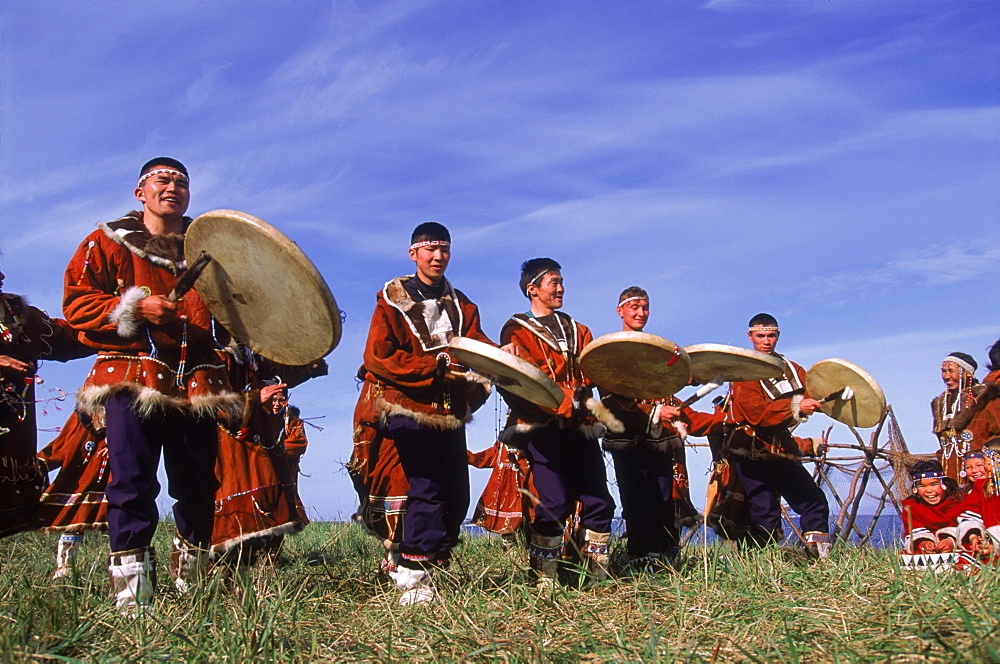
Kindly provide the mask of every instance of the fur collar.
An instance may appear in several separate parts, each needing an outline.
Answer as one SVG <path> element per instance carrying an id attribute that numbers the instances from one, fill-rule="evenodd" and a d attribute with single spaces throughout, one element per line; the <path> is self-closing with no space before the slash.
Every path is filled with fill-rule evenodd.
<path id="1" fill-rule="evenodd" d="M 184 236 L 180 234 L 172 234 L 164 236 L 152 236 L 142 223 L 142 212 L 132 211 L 120 219 L 107 223 L 99 222 L 98 227 L 114 242 L 126 248 L 136 256 L 177 273 L 186 268 L 183 253 L 183 244 Z M 191 222 L 190 218 L 184 217 L 185 230 Z"/>
<path id="2" fill-rule="evenodd" d="M 533 333 L 558 353 L 563 353 L 556 338 L 550 330 L 535 317 L 519 313 L 512 316 L 511 321 L 515 322 Z M 554 313 L 566 329 L 568 352 L 575 357 L 579 350 L 577 346 L 578 341 L 576 323 L 569 315 L 556 310 Z"/>
<path id="3" fill-rule="evenodd" d="M 405 289 L 404 284 L 415 277 L 409 274 L 386 283 L 383 292 L 384 300 L 402 314 L 412 332 L 418 339 L 423 350 L 429 352 L 446 347 L 453 336 L 461 335 L 464 322 L 457 292 L 445 278 L 442 297 L 415 302 Z"/>

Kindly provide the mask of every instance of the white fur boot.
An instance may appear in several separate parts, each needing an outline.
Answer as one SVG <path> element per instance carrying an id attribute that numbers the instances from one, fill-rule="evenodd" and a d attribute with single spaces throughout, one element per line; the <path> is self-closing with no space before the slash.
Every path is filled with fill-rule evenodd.
<path id="1" fill-rule="evenodd" d="M 83 533 L 63 533 L 60 537 L 57 545 L 56 560 L 56 568 L 52 578 L 53 580 L 72 577 L 76 561 L 79 548 L 83 540 Z"/>
<path id="2" fill-rule="evenodd" d="M 398 589 L 402 591 L 399 601 L 400 606 L 405 606 L 413 604 L 428 604 L 435 598 L 435 592 L 432 582 L 431 574 L 428 570 L 408 568 L 400 565 L 388 573 L 393 580 Z"/>
<path id="3" fill-rule="evenodd" d="M 156 579 L 155 551 L 149 547 L 114 553 L 110 555 L 109 572 L 111 593 L 115 600 L 115 606 L 123 613 L 131 615 L 141 612 L 150 606 L 155 591 Z"/>

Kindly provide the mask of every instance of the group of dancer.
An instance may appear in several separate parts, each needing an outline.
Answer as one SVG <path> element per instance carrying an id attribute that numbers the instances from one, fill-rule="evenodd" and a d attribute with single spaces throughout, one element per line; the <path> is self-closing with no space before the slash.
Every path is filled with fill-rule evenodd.
<path id="1" fill-rule="evenodd" d="M 100 226 L 83 240 L 64 272 L 64 319 L 51 318 L 17 295 L 1 294 L 0 332 L 0 536 L 34 528 L 60 533 L 55 578 L 71 576 L 84 531 L 107 530 L 111 549 L 109 568 L 111 591 L 117 606 L 128 613 L 149 605 L 156 586 L 156 556 L 151 542 L 159 519 L 157 474 L 162 453 L 176 528 L 168 567 L 177 590 L 186 591 L 200 583 L 211 559 L 251 560 L 262 551 L 275 552 L 283 535 L 301 530 L 309 522 L 296 491 L 298 460 L 307 445 L 303 421 L 287 402 L 287 389 L 327 371 L 323 360 L 304 366 L 284 366 L 259 357 L 217 324 L 196 290 L 184 285 L 183 236 L 188 225 L 189 179 L 187 169 L 176 159 L 160 157 L 143 164 L 134 193 L 142 209 Z M 39 363 L 45 360 L 65 361 L 96 354 L 95 364 L 76 394 L 76 408 L 56 439 L 40 453 L 36 451 L 35 388 Z M 46 472 L 60 471 L 48 487 Z"/>
<path id="2" fill-rule="evenodd" d="M 482 329 L 477 306 L 444 277 L 452 255 L 451 236 L 443 225 L 427 221 L 413 231 L 408 252 L 415 273 L 393 279 L 378 293 L 359 376 L 362 385 L 354 416 L 353 451 L 348 468 L 360 501 L 358 520 L 385 545 L 381 568 L 400 590 L 400 604 L 427 603 L 436 597 L 435 578 L 448 567 L 470 504 L 469 464 L 491 468 L 492 475 L 475 513 L 475 522 L 503 535 L 524 532 L 532 574 L 541 588 L 553 588 L 569 570 L 595 581 L 611 575 L 611 528 L 615 507 L 608 485 L 602 448 L 612 455 L 626 528 L 628 567 L 638 574 L 668 568 L 677 559 L 681 528 L 698 520 L 687 491 L 684 439 L 707 436 L 715 463 L 712 482 L 719 490 L 707 517 L 718 534 L 757 547 L 783 538 L 781 500 L 799 515 L 799 535 L 811 557 L 830 555 L 829 507 L 824 493 L 802 464 L 803 457 L 823 455 L 826 439 L 796 437 L 792 431 L 823 405 L 807 392 L 803 368 L 778 354 L 779 324 L 771 314 L 753 315 L 747 328 L 748 343 L 783 367 L 775 378 L 735 382 L 710 413 L 693 410 L 671 396 L 638 400 L 596 388 L 580 369 L 580 354 L 592 340 L 591 331 L 561 310 L 566 287 L 559 263 L 549 257 L 525 260 L 517 287 L 529 306 L 506 321 L 495 344 Z M 179 161 L 161 156 L 143 164 L 134 193 L 142 208 L 96 229 L 83 240 L 64 273 L 64 320 L 46 316 L 19 296 L 3 294 L 0 327 L 0 536 L 36 527 L 61 532 L 56 577 L 70 575 L 83 531 L 100 527 L 109 533 L 111 592 L 122 611 L 134 612 L 150 605 L 156 585 L 157 472 L 162 454 L 176 529 L 168 568 L 178 591 L 188 591 L 203 580 L 209 561 L 235 550 L 246 559 L 275 548 L 282 535 L 300 530 L 308 521 L 295 491 L 298 458 L 305 446 L 303 422 L 287 403 L 287 389 L 328 370 L 322 359 L 305 366 L 280 365 L 252 352 L 217 322 L 194 286 L 182 254 L 189 199 L 189 172 Z M 945 468 L 917 470 L 911 514 L 948 511 L 952 500 L 944 476 L 999 432 L 994 346 L 990 378 L 977 385 L 974 359 L 959 352 L 948 356 L 941 371 L 948 389 L 933 405 Z M 497 385 L 510 410 L 495 446 L 474 455 L 467 452 L 465 426 L 489 397 L 492 381 L 454 360 L 448 346 L 456 336 L 483 342 L 534 366 L 559 387 L 556 406 L 539 405 Z M 64 361 L 96 354 L 93 368 L 77 392 L 75 411 L 52 444 L 36 455 L 35 389 L 38 364 L 45 360 Z M 629 286 L 614 303 L 624 331 L 641 332 L 649 321 L 651 298 L 642 287 Z M 975 546 L 981 551 L 997 528 L 983 520 Z M 974 492 L 986 505 L 995 491 L 972 475 Z M 928 527 L 934 547 L 942 548 L 940 529 Z M 60 470 L 47 489 L 44 471 Z"/>
<path id="3" fill-rule="evenodd" d="M 747 335 L 755 350 L 780 359 L 784 370 L 779 378 L 733 383 L 729 394 L 710 414 L 682 408 L 674 396 L 641 401 L 610 393 L 598 394 L 580 369 L 579 354 L 592 340 L 591 331 L 561 310 L 566 287 L 559 263 L 548 257 L 524 261 L 518 288 L 530 303 L 527 312 L 514 314 L 500 329 L 499 347 L 534 365 L 560 387 L 562 400 L 550 409 L 499 388 L 509 408 L 508 419 L 492 449 L 467 454 L 464 425 L 487 397 L 486 379 L 467 367 L 457 367 L 447 348 L 456 335 L 493 344 L 481 328 L 478 308 L 443 276 L 451 258 L 451 236 L 445 226 L 429 221 L 413 230 L 409 252 L 416 273 L 391 280 L 379 293 L 359 376 L 364 382 L 354 416 L 354 451 L 349 467 L 360 501 L 359 521 L 386 546 L 382 568 L 398 585 L 401 605 L 433 600 L 436 574 L 447 567 L 470 501 L 467 463 L 492 469 L 492 476 L 476 509 L 474 521 L 502 535 L 525 530 L 531 569 L 540 587 L 555 587 L 563 569 L 574 569 L 595 580 L 608 577 L 614 501 L 609 490 L 601 446 L 612 454 L 626 527 L 629 564 L 636 571 L 654 571 L 671 565 L 677 555 L 683 519 L 698 515 L 688 504 L 682 442 L 688 436 L 709 436 L 730 495 L 739 490 L 745 514 L 717 523 L 726 535 L 756 546 L 781 538 L 781 499 L 799 514 L 805 549 L 816 558 L 830 555 L 829 508 L 825 495 L 801 463 L 802 456 L 821 453 L 825 440 L 795 437 L 791 430 L 822 406 L 804 390 L 804 369 L 775 352 L 780 333 L 775 317 L 761 313 L 750 320 Z M 625 288 L 615 305 L 625 330 L 642 331 L 650 316 L 650 296 L 641 287 Z"/>

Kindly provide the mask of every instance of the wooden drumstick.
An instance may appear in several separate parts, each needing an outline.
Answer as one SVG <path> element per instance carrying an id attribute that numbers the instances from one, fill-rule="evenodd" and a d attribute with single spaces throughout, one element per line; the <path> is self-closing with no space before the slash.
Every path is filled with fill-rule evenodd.
<path id="1" fill-rule="evenodd" d="M 169 302 L 175 302 L 180 299 L 183 295 L 193 287 L 196 281 L 205 268 L 212 259 L 211 255 L 207 251 L 202 251 L 199 256 L 192 265 L 187 268 L 178 278 L 173 289 L 168 298 Z"/>
<path id="2" fill-rule="evenodd" d="M 822 405 L 832 401 L 839 400 L 848 401 L 854 397 L 854 390 L 849 386 L 845 386 L 845 387 L 830 394 L 818 402 Z"/>
<path id="3" fill-rule="evenodd" d="M 717 377 L 702 385 L 696 392 L 696 393 L 684 401 L 679 407 L 681 410 L 696 402 L 722 385 L 725 381 L 721 377 Z"/>

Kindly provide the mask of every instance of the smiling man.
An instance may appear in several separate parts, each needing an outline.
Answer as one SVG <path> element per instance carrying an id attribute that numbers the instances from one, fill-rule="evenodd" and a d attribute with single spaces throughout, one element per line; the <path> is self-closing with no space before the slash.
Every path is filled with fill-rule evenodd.
<path id="1" fill-rule="evenodd" d="M 77 394 L 77 411 L 90 420 L 106 424 L 110 480 L 106 488 L 111 556 L 109 572 L 117 606 L 128 613 L 151 602 L 155 586 L 155 556 L 151 543 L 158 521 L 156 498 L 160 488 L 156 474 L 162 451 L 177 530 L 170 566 L 178 590 L 185 591 L 200 581 L 208 561 L 207 550 L 213 526 L 218 413 L 240 410 L 241 398 L 230 390 L 225 365 L 218 354 L 219 342 L 226 343 L 225 330 L 215 328 L 211 313 L 194 289 L 175 302 L 168 298 L 180 274 L 187 268 L 183 256 L 184 233 L 191 220 L 184 216 L 190 200 L 188 171 L 180 161 L 160 156 L 143 165 L 133 194 L 143 207 L 113 222 L 101 223 L 80 245 L 65 271 L 63 308 L 68 323 L 81 333 L 83 341 L 98 352 L 96 364 Z"/>
<path id="2" fill-rule="evenodd" d="M 512 316 L 501 329 L 502 346 L 535 365 L 562 388 L 564 396 L 559 408 L 551 410 L 505 394 L 511 409 L 507 424 L 500 438 L 510 446 L 526 451 L 538 500 L 533 513 L 529 549 L 531 564 L 542 586 L 555 586 L 563 544 L 563 531 L 576 506 L 580 504 L 580 552 L 591 573 L 598 578 L 606 578 L 608 571 L 610 534 L 614 503 L 608 489 L 604 461 L 598 442 L 605 428 L 597 422 L 595 414 L 606 412 L 592 397 L 590 384 L 580 372 L 578 354 L 592 339 L 591 331 L 561 311 L 565 291 L 560 264 L 549 258 L 537 258 L 522 263 L 520 291 L 531 303 L 529 312 Z"/>
<path id="3" fill-rule="evenodd" d="M 492 344 L 481 329 L 478 308 L 443 276 L 451 259 L 451 239 L 448 230 L 437 222 L 426 222 L 413 229 L 408 257 L 415 263 L 415 274 L 392 279 L 378 294 L 364 354 L 363 376 L 364 382 L 355 415 L 355 451 L 349 466 L 359 491 L 362 518 L 372 533 L 377 532 L 388 549 L 383 567 L 401 591 L 400 604 L 428 603 L 435 598 L 434 573 L 448 565 L 470 502 L 465 425 L 489 394 L 483 384 L 465 378 L 475 376 L 470 372 L 458 376 L 452 371 L 448 345 L 454 335 Z M 400 495 L 385 494 L 390 485 L 397 492 L 405 489 L 405 514 Z M 397 522 L 402 512 L 402 529 Z"/>

